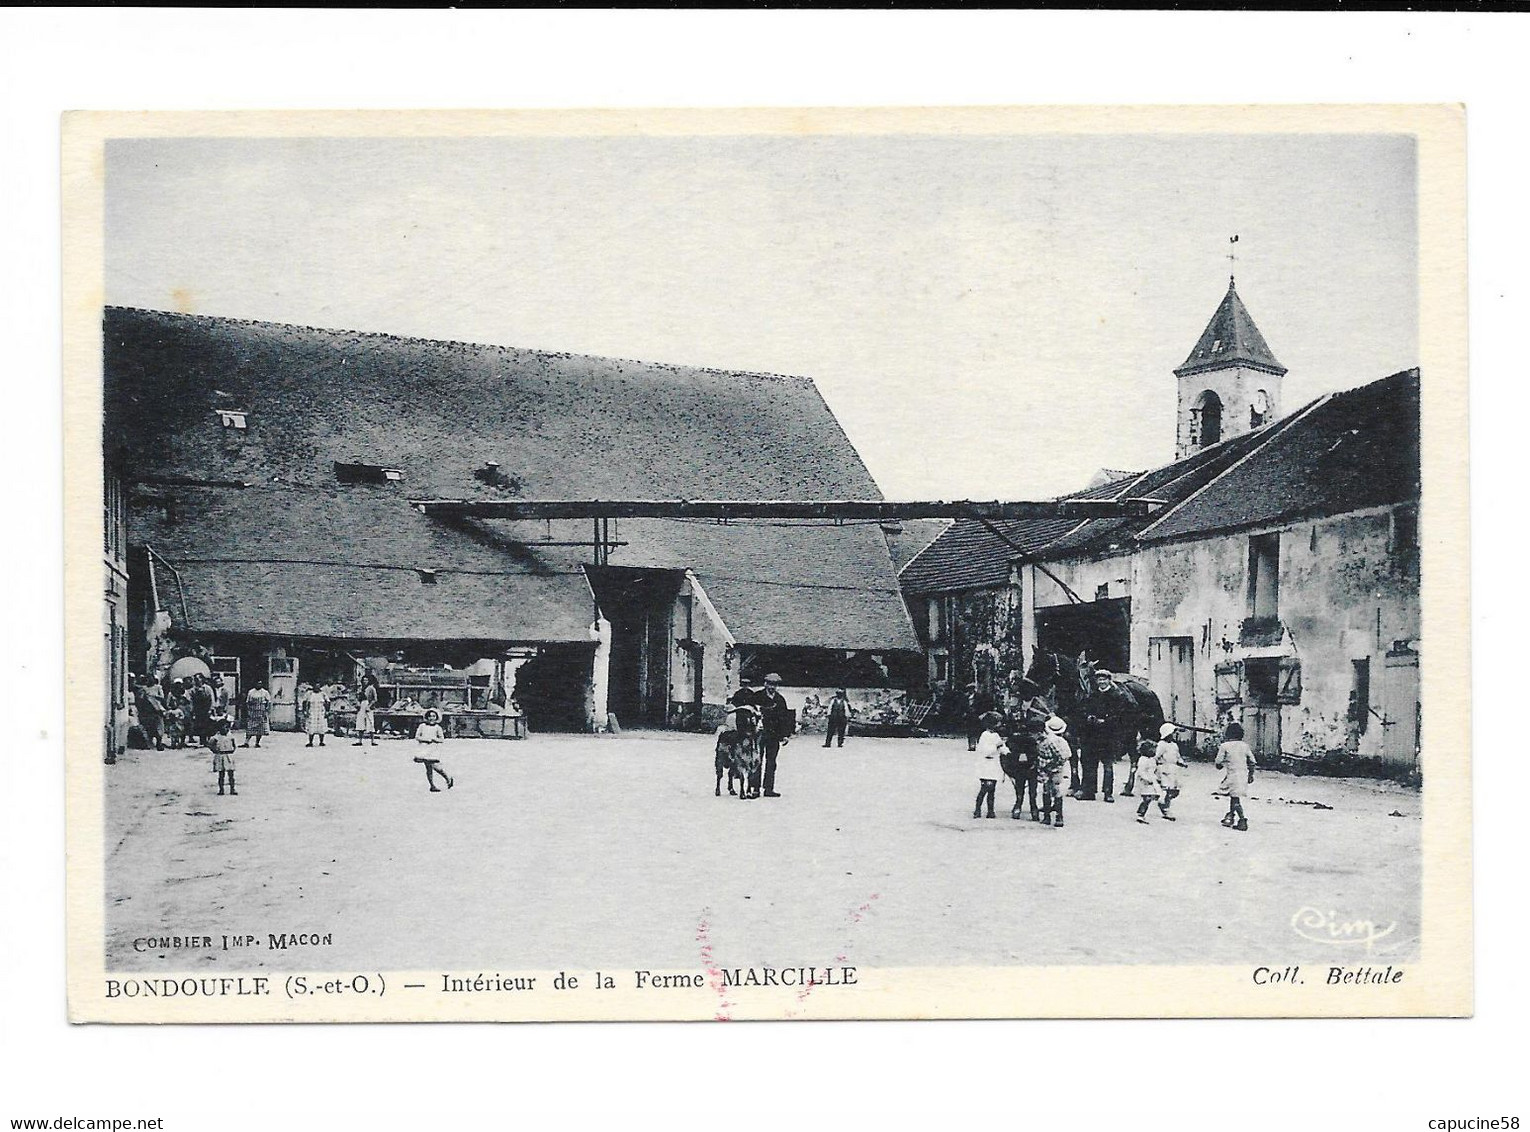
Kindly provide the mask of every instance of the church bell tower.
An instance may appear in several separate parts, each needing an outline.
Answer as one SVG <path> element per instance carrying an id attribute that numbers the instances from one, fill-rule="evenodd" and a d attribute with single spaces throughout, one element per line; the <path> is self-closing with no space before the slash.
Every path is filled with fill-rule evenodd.
<path id="1" fill-rule="evenodd" d="M 1287 371 L 1274 357 L 1235 288 L 1235 279 L 1230 276 L 1228 290 L 1190 355 L 1174 372 L 1178 382 L 1178 404 L 1176 458 L 1182 458 L 1220 441 L 1263 426 L 1281 415 L 1281 382 Z"/>

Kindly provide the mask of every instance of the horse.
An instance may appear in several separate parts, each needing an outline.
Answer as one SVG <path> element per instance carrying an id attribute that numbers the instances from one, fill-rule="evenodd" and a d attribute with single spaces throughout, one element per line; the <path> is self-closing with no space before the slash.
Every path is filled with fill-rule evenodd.
<path id="1" fill-rule="evenodd" d="M 1059 653 L 1037 651 L 1025 680 L 1043 691 L 1043 696 L 1052 706 L 1054 711 L 1068 721 L 1068 736 L 1073 753 L 1070 763 L 1071 792 L 1077 793 L 1081 786 L 1079 748 L 1080 722 L 1096 716 L 1096 707 L 1107 717 L 1115 716 L 1123 733 L 1129 733 L 1133 741 L 1140 738 L 1156 740 L 1165 718 L 1160 698 L 1143 680 L 1128 674 L 1113 674 L 1113 683 L 1122 695 L 1107 707 L 1095 686 L 1095 676 L 1101 669 L 1081 651 L 1075 659 Z M 1134 761 L 1129 768 L 1127 792 L 1133 789 L 1135 777 Z M 1121 711 L 1123 698 L 1127 709 Z"/>
<path id="2" fill-rule="evenodd" d="M 761 753 L 759 739 L 760 711 L 752 706 L 744 705 L 729 710 L 737 717 L 733 728 L 721 727 L 717 730 L 714 754 L 715 783 L 714 796 L 720 796 L 723 777 L 727 774 L 729 794 L 733 796 L 735 778 L 739 784 L 737 795 L 741 800 L 758 796 L 758 787 L 752 793 L 748 785 L 760 765 Z"/>
<path id="3" fill-rule="evenodd" d="M 1022 681 L 1022 697 L 1039 695 L 1053 712 L 1071 722 L 1080 707 L 1093 693 L 1093 667 L 1082 652 L 1076 660 L 1057 652 L 1035 650 L 1031 664 Z"/>
<path id="4" fill-rule="evenodd" d="M 1101 669 L 1082 652 L 1074 659 L 1059 653 L 1037 651 L 1024 679 L 1037 688 L 1054 712 L 1069 721 L 1071 733 L 1076 718 L 1088 715 L 1091 701 L 1098 698 L 1094 676 Z M 1130 699 L 1133 709 L 1130 721 L 1134 736 L 1156 740 L 1165 716 L 1160 699 L 1146 682 L 1134 675 L 1113 673 L 1113 682 Z"/>

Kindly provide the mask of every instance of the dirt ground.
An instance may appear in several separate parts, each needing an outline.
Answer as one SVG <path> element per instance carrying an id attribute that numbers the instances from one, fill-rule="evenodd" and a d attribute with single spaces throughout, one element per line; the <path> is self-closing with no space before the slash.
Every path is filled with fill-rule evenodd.
<path id="1" fill-rule="evenodd" d="M 782 750 L 777 799 L 715 798 L 710 736 L 655 732 L 610 736 L 540 735 L 524 741 L 454 740 L 437 749 L 456 787 L 429 794 L 415 743 L 395 740 L 359 749 L 332 735 L 326 748 L 304 749 L 302 736 L 272 735 L 263 750 L 239 750 L 238 797 L 218 797 L 207 751 L 133 751 L 107 771 L 107 965 L 115 970 L 307 970 L 697 968 L 703 946 L 721 966 L 854 963 L 860 965 L 1200 964 L 1391 961 L 1418 954 L 1421 794 L 1386 784 L 1261 774 L 1247 803 L 1249 832 L 1221 828 L 1220 773 L 1201 763 L 1184 772 L 1176 823 L 1136 824 L 1133 803 L 1067 802 L 1065 830 L 1009 819 L 1010 787 L 999 785 L 1000 818 L 972 820 L 972 760 L 962 739 L 851 739 L 841 751 L 805 734 Z M 331 944 L 271 950 L 271 933 L 330 933 Z M 212 948 L 143 945 L 167 935 L 215 937 Z M 1377 937 L 1371 945 L 1334 943 L 1358 922 L 1369 920 Z M 256 935 L 261 947 L 223 951 L 222 935 Z"/>

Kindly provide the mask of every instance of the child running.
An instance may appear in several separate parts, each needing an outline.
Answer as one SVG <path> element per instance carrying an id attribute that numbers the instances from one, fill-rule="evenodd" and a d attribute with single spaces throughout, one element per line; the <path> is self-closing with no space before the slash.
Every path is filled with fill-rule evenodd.
<path id="1" fill-rule="evenodd" d="M 1215 763 L 1216 767 L 1225 769 L 1224 789 L 1229 799 L 1229 811 L 1219 824 L 1239 831 L 1247 831 L 1249 825 L 1241 803 L 1247 787 L 1253 783 L 1256 761 L 1252 750 L 1244 740 L 1244 730 L 1238 722 L 1232 722 L 1226 729 L 1224 742 L 1219 747 Z"/>
<path id="2" fill-rule="evenodd" d="M 1156 774 L 1162 798 L 1159 804 L 1163 818 L 1172 821 L 1177 820 L 1169 811 L 1173 801 L 1180 793 L 1177 769 L 1186 766 L 1180 748 L 1172 739 L 1178 728 L 1172 723 L 1166 722 L 1161 726 L 1155 754 Z"/>
<path id="3" fill-rule="evenodd" d="M 1137 810 L 1136 821 L 1142 824 L 1149 824 L 1146 814 L 1151 804 L 1159 800 L 1162 793 L 1157 774 L 1157 748 L 1155 742 L 1143 740 L 1137 747 L 1135 769 L 1135 777 L 1141 800 Z M 1160 803 L 1160 809 L 1166 819 L 1170 816 Z"/>
<path id="4" fill-rule="evenodd" d="M 440 722 L 440 713 L 434 709 L 428 709 L 425 714 L 424 720 L 416 730 L 415 737 L 418 742 L 424 744 L 439 744 L 444 742 L 444 734 Z M 455 784 L 452 778 L 439 764 L 439 759 L 417 756 L 413 761 L 424 765 L 430 792 L 440 792 L 435 783 L 435 775 L 439 773 L 446 783 L 448 790 Z"/>
<path id="5" fill-rule="evenodd" d="M 975 746 L 979 787 L 973 813 L 974 818 L 979 818 L 986 799 L 987 818 L 995 818 L 994 804 L 997 780 L 1001 777 L 1000 758 L 1008 753 L 1008 748 L 998 730 L 1002 722 L 1001 717 L 993 712 L 986 712 L 979 719 L 982 729 Z"/>

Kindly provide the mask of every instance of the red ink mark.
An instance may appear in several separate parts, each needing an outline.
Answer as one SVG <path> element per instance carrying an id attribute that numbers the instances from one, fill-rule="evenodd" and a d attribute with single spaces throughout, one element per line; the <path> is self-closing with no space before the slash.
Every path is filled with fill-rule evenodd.
<path id="1" fill-rule="evenodd" d="M 872 893 L 868 900 L 849 913 L 848 921 L 853 926 L 863 921 L 872 909 L 874 903 L 879 897 L 880 893 Z M 787 1012 L 785 1017 L 794 1017 L 802 1013 L 803 1005 L 817 983 L 810 977 L 804 986 L 796 994 L 797 1007 Z M 846 942 L 835 957 L 835 964 L 846 964 L 854 940 L 847 938 Z"/>
<path id="2" fill-rule="evenodd" d="M 717 1011 L 714 1016 L 715 1021 L 731 1021 L 729 1010 L 733 1004 L 727 997 L 726 984 L 722 970 L 716 966 L 712 945 L 710 939 L 710 909 L 704 909 L 698 924 L 696 938 L 700 946 L 700 956 L 710 984 L 717 994 L 719 999 Z"/>

